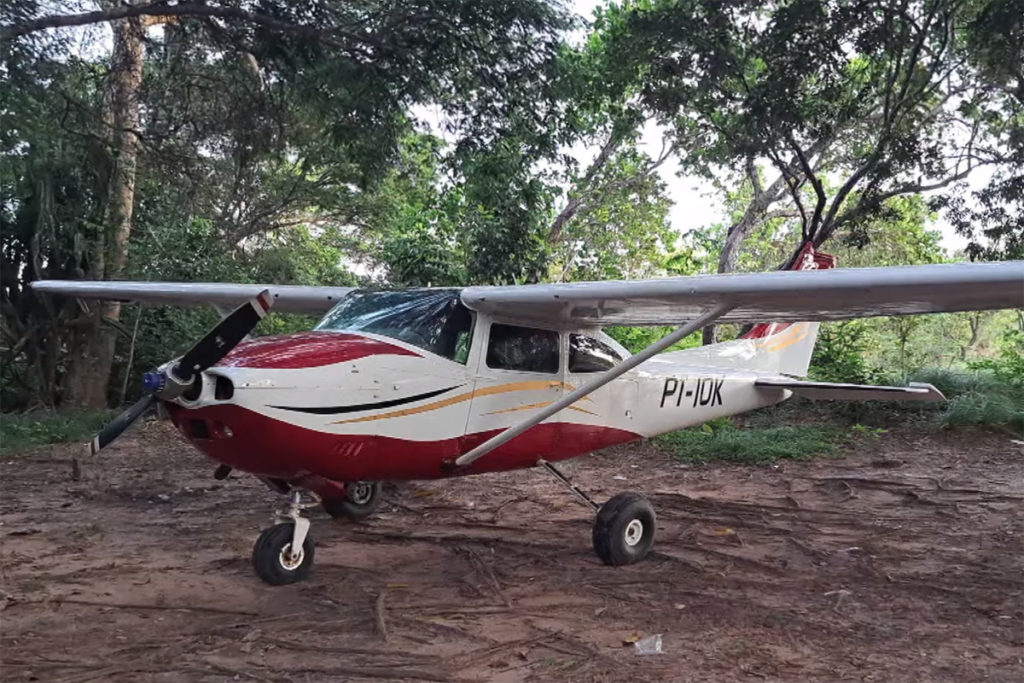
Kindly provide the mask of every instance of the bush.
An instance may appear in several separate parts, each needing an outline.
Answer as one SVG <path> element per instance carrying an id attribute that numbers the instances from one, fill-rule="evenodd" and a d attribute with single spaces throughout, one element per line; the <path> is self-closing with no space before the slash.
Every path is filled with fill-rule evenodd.
<path id="1" fill-rule="evenodd" d="M 37 412 L 22 414 L 3 414 L 0 418 L 0 453 L 7 454 L 19 452 L 32 447 L 45 444 L 78 441 L 87 442 L 114 416 L 114 411 L 101 411 L 97 412 Z"/>
<path id="2" fill-rule="evenodd" d="M 967 425 L 993 427 L 1006 427 L 1024 433 L 1024 390 L 1015 392 L 969 392 L 961 394 L 952 400 L 944 416 L 944 423 L 950 426 L 962 426 Z"/>
<path id="3" fill-rule="evenodd" d="M 821 325 L 809 368 L 809 374 L 812 379 L 831 382 L 870 383 L 871 374 L 864 359 L 865 351 L 865 328 L 862 320 L 851 320 L 834 323 L 825 323 Z"/>
<path id="4" fill-rule="evenodd" d="M 1024 432 L 1024 382 L 1020 382 L 1013 368 L 1014 359 L 999 368 L 997 360 L 994 367 L 991 361 L 973 364 L 975 370 L 968 372 L 957 372 L 939 369 L 922 370 L 912 375 L 911 380 L 930 383 L 936 386 L 949 400 L 942 418 L 943 424 L 950 426 L 962 426 L 1005 427 Z"/>

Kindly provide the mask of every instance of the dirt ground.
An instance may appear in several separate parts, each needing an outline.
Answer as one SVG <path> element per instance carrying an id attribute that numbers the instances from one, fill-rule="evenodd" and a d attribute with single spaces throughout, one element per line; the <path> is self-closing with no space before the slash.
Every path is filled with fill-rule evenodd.
<path id="1" fill-rule="evenodd" d="M 162 424 L 148 422 L 84 465 L 83 481 L 69 481 L 68 446 L 53 447 L 0 462 L 2 567 L 0 571 L 0 680 L 68 683 L 89 681 L 558 680 L 1024 681 L 1024 452 L 1006 436 L 969 432 L 942 434 L 889 433 L 838 458 L 755 467 L 682 465 L 648 446 L 624 447 L 568 463 L 566 469 L 601 500 L 625 489 L 648 494 L 660 516 L 654 555 L 639 565 L 615 569 L 601 565 L 590 548 L 592 514 L 547 475 L 532 471 L 390 486 L 382 512 L 362 524 L 338 522 L 315 510 L 312 516 L 317 549 L 314 577 L 302 584 L 274 588 L 261 583 L 250 569 L 250 547 L 279 499 L 252 477 L 211 478 L 213 467 Z M 628 641 L 661 633 L 664 653 L 640 656 Z"/>

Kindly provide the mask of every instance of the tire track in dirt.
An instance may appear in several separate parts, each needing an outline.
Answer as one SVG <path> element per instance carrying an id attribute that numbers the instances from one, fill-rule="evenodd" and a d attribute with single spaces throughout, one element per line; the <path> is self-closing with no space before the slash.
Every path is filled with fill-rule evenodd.
<path id="1" fill-rule="evenodd" d="M 0 605 L 0 671 L 4 680 L 304 681 L 309 680 L 826 680 L 1018 680 L 1024 675 L 1022 593 L 1024 458 L 1004 437 L 976 432 L 929 433 L 897 432 L 844 457 L 757 467 L 681 465 L 647 446 L 627 446 L 569 463 L 571 474 L 600 501 L 626 488 L 648 494 L 659 514 L 658 540 L 652 557 L 638 565 L 613 569 L 600 564 L 589 547 L 591 514 L 554 481 L 533 471 L 390 486 L 382 513 L 362 524 L 339 523 L 314 513 L 317 565 L 308 583 L 272 588 L 254 578 L 247 559 L 256 536 L 269 522 L 276 497 L 251 477 L 212 482 L 212 467 L 163 424 L 148 423 L 84 465 L 84 481 L 68 481 L 66 459 L 74 447 L 59 446 L 0 462 Z M 623 641 L 661 632 L 665 654 L 641 658 Z"/>

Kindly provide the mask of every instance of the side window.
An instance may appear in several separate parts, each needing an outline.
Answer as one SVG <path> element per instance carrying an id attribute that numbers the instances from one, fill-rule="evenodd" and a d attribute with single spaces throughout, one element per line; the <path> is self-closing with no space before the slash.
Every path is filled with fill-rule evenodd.
<path id="1" fill-rule="evenodd" d="M 491 368 L 555 374 L 559 371 L 559 336 L 558 332 L 503 324 L 491 324 L 486 360 L 487 366 Z"/>
<path id="2" fill-rule="evenodd" d="M 570 334 L 569 343 L 569 372 L 580 373 L 600 372 L 611 368 L 622 360 L 617 352 L 608 345 L 592 337 L 578 334 Z"/>
<path id="3" fill-rule="evenodd" d="M 455 361 L 464 365 L 467 363 L 472 342 L 474 321 L 471 319 L 468 329 L 459 331 L 456 340 L 454 358 Z"/>
<path id="4" fill-rule="evenodd" d="M 470 347 L 472 342 L 472 334 L 475 321 L 475 316 L 464 306 L 459 302 L 449 318 L 445 323 L 438 338 L 437 348 L 431 350 L 445 357 L 465 365 L 468 359 Z"/>

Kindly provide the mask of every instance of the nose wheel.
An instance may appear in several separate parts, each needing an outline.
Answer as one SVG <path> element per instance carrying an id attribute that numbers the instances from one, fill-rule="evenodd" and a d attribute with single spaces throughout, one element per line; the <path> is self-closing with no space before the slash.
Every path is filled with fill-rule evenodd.
<path id="1" fill-rule="evenodd" d="M 309 520 L 301 516 L 301 511 L 316 504 L 302 504 L 299 491 L 293 491 L 289 504 L 276 514 L 280 522 L 264 530 L 258 538 L 253 548 L 252 561 L 255 572 L 265 582 L 272 585 L 282 585 L 304 580 L 308 578 L 312 570 L 315 553 L 315 544 L 308 534 L 310 524 Z"/>

